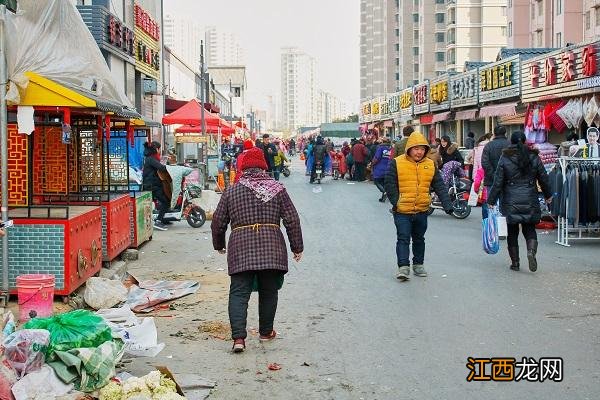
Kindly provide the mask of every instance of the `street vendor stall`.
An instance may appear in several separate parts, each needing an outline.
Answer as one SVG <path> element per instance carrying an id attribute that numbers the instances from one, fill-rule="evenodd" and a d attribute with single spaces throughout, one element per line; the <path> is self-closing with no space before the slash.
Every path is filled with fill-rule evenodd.
<path id="1" fill-rule="evenodd" d="M 9 216 L 16 222 L 9 235 L 8 269 L 10 265 L 9 288 L 14 291 L 16 276 L 29 273 L 47 273 L 55 275 L 56 294 L 67 295 L 100 270 L 102 262 L 114 259 L 132 243 L 132 221 L 127 144 L 133 144 L 134 130 L 132 119 L 139 116 L 125 95 L 115 84 L 101 53 L 75 7 L 68 2 L 49 2 L 42 5 L 24 2 L 21 13 L 8 17 L 7 30 L 12 37 L 19 37 L 19 46 L 9 46 L 7 56 L 10 84 L 7 100 L 9 107 L 9 170 Z"/>
<path id="2" fill-rule="evenodd" d="M 522 66 L 523 82 L 522 101 L 527 104 L 527 112 L 524 119 L 525 131 L 529 142 L 540 150 L 540 155 L 552 178 L 554 197 L 551 209 L 552 214 L 558 218 L 557 244 L 569 247 L 572 240 L 600 240 L 600 188 L 596 183 L 600 174 L 600 155 L 597 147 L 600 123 L 599 105 L 600 81 L 599 61 L 600 42 L 590 42 L 571 46 L 529 60 Z M 578 134 L 579 140 L 569 140 L 573 133 Z M 564 155 L 559 157 L 558 147 Z"/>

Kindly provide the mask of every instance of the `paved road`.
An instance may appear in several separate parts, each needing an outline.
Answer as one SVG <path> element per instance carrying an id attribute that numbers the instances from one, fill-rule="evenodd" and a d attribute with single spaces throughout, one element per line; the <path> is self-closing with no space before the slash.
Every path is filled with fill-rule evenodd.
<path id="1" fill-rule="evenodd" d="M 462 222 L 437 211 L 430 219 L 427 235 L 426 265 L 430 276 L 402 283 L 395 280 L 395 229 L 387 206 L 376 201 L 379 196 L 373 184 L 326 180 L 317 194 L 297 166 L 285 183 L 302 217 L 306 251 L 303 262 L 291 268 L 281 293 L 276 325 L 283 338 L 262 346 L 254 336 L 249 340 L 247 352 L 238 356 L 227 353 L 232 343 L 196 335 L 199 322 L 210 320 L 226 321 L 226 274 L 217 270 L 224 267 L 224 258 L 211 254 L 204 227 L 198 232 L 182 225 L 168 232 L 157 233 L 133 269 L 147 276 L 197 276 L 204 286 L 197 296 L 186 298 L 176 318 L 158 318 L 161 338 L 168 346 L 158 360 L 182 372 L 194 371 L 219 383 L 211 399 L 249 398 L 298 399 L 463 399 L 472 398 L 597 399 L 600 394 L 600 243 L 579 243 L 568 249 L 554 244 L 555 234 L 540 234 L 539 272 L 510 272 L 504 247 L 500 255 L 488 256 L 481 251 L 479 209 Z M 466 382 L 468 371 L 465 365 L 468 357 L 563 357 L 564 377 L 563 382 Z M 256 300 L 251 305 L 249 326 L 256 326 Z M 275 373 L 266 370 L 267 363 L 278 362 L 283 368 Z M 134 368 L 144 369 L 144 362 L 137 361 Z"/>

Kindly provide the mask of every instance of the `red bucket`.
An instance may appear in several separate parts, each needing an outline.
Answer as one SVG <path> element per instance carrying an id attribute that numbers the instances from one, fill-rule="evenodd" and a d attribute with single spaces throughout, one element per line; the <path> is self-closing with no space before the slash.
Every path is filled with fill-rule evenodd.
<path id="1" fill-rule="evenodd" d="M 48 317 L 53 315 L 53 303 L 55 284 L 55 279 L 54 275 L 44 274 L 26 274 L 17 276 L 16 281 L 19 309 L 19 321 L 24 322 L 34 317 Z"/>

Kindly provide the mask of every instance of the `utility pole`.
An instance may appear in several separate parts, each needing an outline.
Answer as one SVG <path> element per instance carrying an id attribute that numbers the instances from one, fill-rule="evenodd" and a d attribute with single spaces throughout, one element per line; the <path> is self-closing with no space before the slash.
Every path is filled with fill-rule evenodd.
<path id="1" fill-rule="evenodd" d="M 7 110 L 6 100 L 7 70 L 5 40 L 6 5 L 0 3 L 0 143 L 1 151 L 0 155 L 1 161 L 0 165 L 1 169 L 1 211 L 2 221 L 8 221 L 8 208 L 9 204 L 8 195 L 8 159 Z M 9 285 L 8 231 L 8 229 L 2 239 L 2 289 L 6 304 L 8 299 Z"/>
<path id="2" fill-rule="evenodd" d="M 203 138 L 206 138 L 206 142 L 203 143 L 202 148 L 203 149 L 202 154 L 205 165 L 204 178 L 204 183 L 206 187 L 208 180 L 208 139 L 206 136 L 205 113 L 204 105 L 205 101 L 204 78 L 205 80 L 204 63 L 204 47 L 203 40 L 201 40 L 200 49 L 200 84 L 201 118 L 201 133 Z"/>

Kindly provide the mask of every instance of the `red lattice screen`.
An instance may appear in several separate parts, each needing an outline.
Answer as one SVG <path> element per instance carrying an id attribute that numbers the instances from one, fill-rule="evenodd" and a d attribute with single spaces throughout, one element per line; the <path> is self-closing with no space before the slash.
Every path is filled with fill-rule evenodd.
<path id="1" fill-rule="evenodd" d="M 75 145 L 67 145 L 62 142 L 62 131 L 61 127 L 46 127 L 42 126 L 36 128 L 34 135 L 34 149 L 33 174 L 34 192 L 36 195 L 43 194 L 67 194 L 67 178 L 70 177 L 70 191 L 77 191 L 77 163 L 76 152 L 74 151 Z M 70 162 L 67 162 L 67 151 L 69 152 Z"/>
<path id="2" fill-rule="evenodd" d="M 8 182 L 9 206 L 28 206 L 28 139 L 27 135 L 19 134 L 15 124 L 8 124 Z"/>

